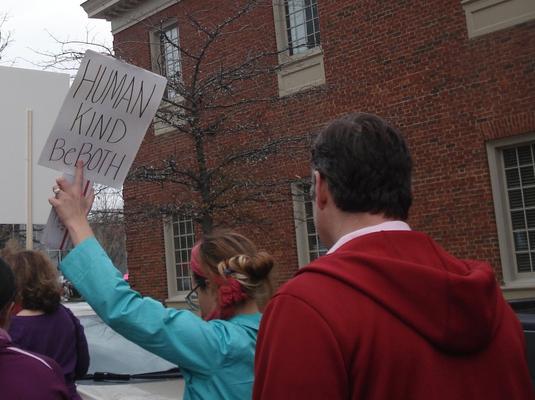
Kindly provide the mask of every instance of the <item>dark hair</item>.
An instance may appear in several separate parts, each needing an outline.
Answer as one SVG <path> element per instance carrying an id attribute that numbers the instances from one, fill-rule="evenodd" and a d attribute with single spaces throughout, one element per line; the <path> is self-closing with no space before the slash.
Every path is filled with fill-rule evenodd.
<path id="1" fill-rule="evenodd" d="M 23 308 L 33 310 L 40 310 L 46 313 L 50 313 L 56 310 L 61 300 L 61 286 L 59 280 L 59 275 L 56 267 L 46 254 L 38 251 L 28 250 L 18 250 L 6 247 L 2 252 L 2 255 L 10 266 L 15 277 L 17 292 L 15 299 Z"/>
<path id="2" fill-rule="evenodd" d="M 312 168 L 325 178 L 336 205 L 340 210 L 348 212 L 368 212 L 374 214 L 383 213 L 386 217 L 406 220 L 412 202 L 411 185 L 412 160 L 406 143 L 400 132 L 381 118 L 372 114 L 356 113 L 334 121 L 321 131 L 311 149 Z"/>
<path id="3" fill-rule="evenodd" d="M 16 287 L 14 274 L 8 264 L 0 257 L 0 315 L 5 307 L 13 301 L 15 297 L 16 293 Z"/>

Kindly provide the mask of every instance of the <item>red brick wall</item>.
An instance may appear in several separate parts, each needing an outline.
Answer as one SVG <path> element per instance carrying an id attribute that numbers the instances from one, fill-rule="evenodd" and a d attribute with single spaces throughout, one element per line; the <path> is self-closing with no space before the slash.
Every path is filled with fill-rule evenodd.
<path id="1" fill-rule="evenodd" d="M 458 256 L 488 259 L 501 275 L 498 244 L 485 145 L 491 139 L 535 131 L 535 23 L 531 22 L 473 39 L 468 39 L 465 17 L 460 1 L 378 1 L 319 0 L 321 35 L 327 84 L 324 91 L 287 99 L 261 110 L 274 135 L 312 132 L 332 118 L 357 110 L 377 113 L 395 123 L 406 134 L 414 159 L 414 204 L 409 221 L 414 228 L 428 232 L 446 248 Z M 129 223 L 127 247 L 130 276 L 135 286 L 144 293 L 164 300 L 167 292 L 162 226 L 160 219 L 149 222 Z M 269 218 L 273 224 L 255 227 L 244 226 L 241 230 L 255 239 L 259 246 L 273 253 L 279 265 L 282 280 L 291 276 L 298 265 L 289 186 L 287 203 L 258 208 L 254 211 Z M 268 5 L 259 8 L 244 20 L 246 25 L 261 28 L 249 30 L 234 41 L 230 40 L 213 53 L 214 59 L 240 57 L 250 48 L 276 48 L 272 8 Z M 146 68 L 151 67 L 146 24 L 140 23 L 115 35 L 115 45 L 125 57 Z M 174 152 L 190 148 L 187 139 L 174 134 L 156 136 L 148 132 L 134 165 L 156 163 Z M 184 13 L 192 8 L 214 10 L 206 15 L 206 22 L 222 16 L 225 8 L 214 8 L 205 0 L 185 0 L 154 17 L 154 21 L 167 15 L 178 17 L 181 41 L 193 49 L 199 35 L 184 21 Z M 283 157 L 255 171 L 258 176 L 273 174 L 290 178 L 308 175 L 308 154 L 304 151 Z M 172 201 L 174 193 L 154 184 L 126 183 L 124 192 L 126 209 L 145 202 Z M 277 91 L 275 76 L 263 80 L 260 90 L 273 94 Z M 238 139 L 226 140 L 222 138 L 216 153 L 221 154 L 228 145 L 236 146 Z"/>

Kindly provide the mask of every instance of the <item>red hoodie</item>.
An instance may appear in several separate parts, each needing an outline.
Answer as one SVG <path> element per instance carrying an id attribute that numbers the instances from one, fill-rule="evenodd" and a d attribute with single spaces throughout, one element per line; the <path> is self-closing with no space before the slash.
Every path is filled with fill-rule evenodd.
<path id="1" fill-rule="evenodd" d="M 389 231 L 369 234 L 353 239 L 334 252 L 317 260 L 298 272 L 297 276 L 282 287 L 269 304 L 263 317 L 258 338 L 255 366 L 254 400 L 277 399 L 442 400 L 480 399 L 489 400 L 533 400 L 533 390 L 525 357 L 524 337 L 518 319 L 504 300 L 489 264 L 457 259 L 443 250 L 425 234 L 408 231 Z"/>

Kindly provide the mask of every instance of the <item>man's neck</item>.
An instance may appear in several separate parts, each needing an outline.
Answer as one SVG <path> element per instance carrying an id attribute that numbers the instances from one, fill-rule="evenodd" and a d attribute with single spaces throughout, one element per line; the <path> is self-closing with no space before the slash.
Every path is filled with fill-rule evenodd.
<path id="1" fill-rule="evenodd" d="M 331 235 L 331 242 L 330 247 L 336 243 L 339 239 L 348 234 L 357 230 L 394 220 L 394 219 L 385 217 L 384 214 L 356 213 L 339 212 L 331 225 L 332 226 Z"/>

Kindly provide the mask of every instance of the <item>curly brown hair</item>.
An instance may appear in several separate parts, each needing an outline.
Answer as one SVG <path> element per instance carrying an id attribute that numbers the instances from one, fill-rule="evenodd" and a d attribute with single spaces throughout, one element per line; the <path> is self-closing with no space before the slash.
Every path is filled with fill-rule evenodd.
<path id="1" fill-rule="evenodd" d="M 13 246 L 7 246 L 2 250 L 1 254 L 4 259 L 11 267 L 15 276 L 17 291 L 15 301 L 25 309 L 42 311 L 46 313 L 53 313 L 57 308 L 61 299 L 61 288 L 58 271 L 48 256 L 44 252 L 29 250 L 21 250 L 17 249 Z"/>

